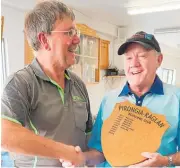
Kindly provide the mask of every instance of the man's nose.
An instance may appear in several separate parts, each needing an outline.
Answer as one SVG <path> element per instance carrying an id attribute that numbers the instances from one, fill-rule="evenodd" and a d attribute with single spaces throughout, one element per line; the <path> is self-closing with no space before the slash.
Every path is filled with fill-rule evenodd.
<path id="1" fill-rule="evenodd" d="M 134 57 L 131 61 L 131 67 L 136 67 L 140 65 L 140 63 L 138 57 Z"/>

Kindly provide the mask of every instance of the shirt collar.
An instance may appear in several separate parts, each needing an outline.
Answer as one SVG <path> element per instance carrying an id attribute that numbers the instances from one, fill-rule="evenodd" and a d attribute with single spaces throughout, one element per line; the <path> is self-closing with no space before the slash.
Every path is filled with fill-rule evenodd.
<path id="1" fill-rule="evenodd" d="M 155 79 L 153 84 L 148 92 L 151 93 L 160 95 L 164 95 L 163 86 L 163 84 L 159 77 L 156 75 Z M 132 91 L 130 90 L 128 82 L 126 82 L 125 87 L 124 85 L 123 89 L 119 95 L 120 96 L 125 96 L 129 94 L 132 94 Z"/>
<path id="2" fill-rule="evenodd" d="M 51 81 L 49 78 L 44 72 L 41 67 L 36 58 L 35 57 L 30 65 L 36 75 L 37 76 L 44 80 L 49 81 Z M 70 72 L 69 74 L 68 70 L 65 70 L 65 78 L 69 80 L 71 79 L 70 76 Z"/>

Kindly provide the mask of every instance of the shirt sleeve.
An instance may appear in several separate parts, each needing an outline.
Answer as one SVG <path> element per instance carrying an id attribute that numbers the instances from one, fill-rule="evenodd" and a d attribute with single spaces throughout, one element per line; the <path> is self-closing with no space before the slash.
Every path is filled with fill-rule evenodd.
<path id="1" fill-rule="evenodd" d="M 178 120 L 179 118 L 178 122 L 177 135 L 176 139 L 178 152 L 180 152 L 180 89 L 179 87 L 177 93 L 179 104 L 179 114 L 178 118 L 179 116 Z"/>
<path id="2" fill-rule="evenodd" d="M 179 120 L 178 124 L 177 137 L 177 142 L 178 148 L 178 152 L 180 152 L 180 107 L 179 110 Z"/>
<path id="3" fill-rule="evenodd" d="M 9 120 L 13 122 L 18 123 L 24 126 L 26 121 L 29 107 L 27 99 L 28 95 L 28 89 L 27 85 L 24 81 L 19 75 L 15 74 L 9 78 L 7 84 L 5 85 L 1 99 L 1 117 L 5 119 Z"/>

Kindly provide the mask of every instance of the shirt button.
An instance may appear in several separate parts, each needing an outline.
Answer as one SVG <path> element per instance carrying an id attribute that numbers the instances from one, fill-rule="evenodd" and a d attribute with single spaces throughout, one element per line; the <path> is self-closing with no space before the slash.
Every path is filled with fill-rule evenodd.
<path id="1" fill-rule="evenodd" d="M 138 101 L 138 104 L 142 103 L 140 102 L 142 101 Z"/>

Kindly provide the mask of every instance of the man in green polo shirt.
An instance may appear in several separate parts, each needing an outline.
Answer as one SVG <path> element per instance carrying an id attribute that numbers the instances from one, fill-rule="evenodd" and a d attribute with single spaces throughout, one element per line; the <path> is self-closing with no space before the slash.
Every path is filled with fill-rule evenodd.
<path id="1" fill-rule="evenodd" d="M 76 166 L 79 165 L 84 158 L 75 151 L 73 146 L 79 146 L 84 152 L 87 148 L 86 140 L 87 134 L 92 130 L 92 119 L 88 94 L 85 86 L 81 79 L 67 69 L 75 63 L 75 51 L 79 43 L 79 39 L 74 19 L 76 19 L 71 9 L 62 3 L 54 0 L 38 3 L 33 10 L 29 12 L 25 20 L 25 31 L 29 43 L 35 54 L 35 58 L 31 64 L 15 73 L 9 78 L 2 95 L 2 148 L 14 154 L 15 166 L 18 167 L 60 167 L 61 165 L 59 158 L 69 159 L 69 152 L 72 152 L 72 158 Z"/>

